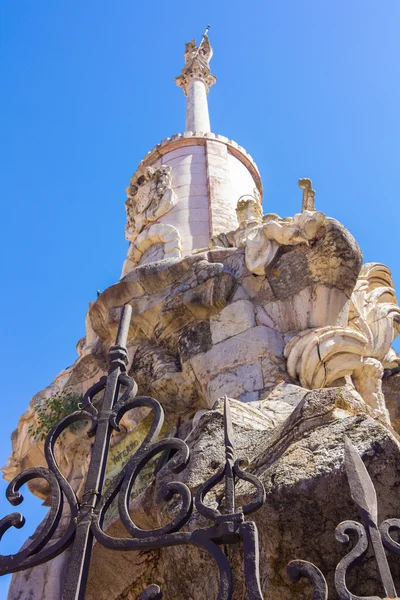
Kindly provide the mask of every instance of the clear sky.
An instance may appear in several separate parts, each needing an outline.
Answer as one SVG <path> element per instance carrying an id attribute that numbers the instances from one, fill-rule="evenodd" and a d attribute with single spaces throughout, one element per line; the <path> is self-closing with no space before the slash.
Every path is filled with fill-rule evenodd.
<path id="1" fill-rule="evenodd" d="M 165 137 L 185 130 L 185 99 L 173 80 L 183 66 L 184 42 L 200 37 L 208 22 L 214 52 L 211 67 L 218 80 L 209 95 L 212 131 L 233 138 L 250 152 L 259 166 L 264 186 L 264 210 L 288 217 L 301 209 L 301 192 L 297 186 L 298 177 L 311 177 L 316 191 L 316 207 L 339 220 L 352 232 L 363 250 L 365 260 L 387 263 L 400 287 L 400 266 L 397 256 L 398 207 L 400 72 L 399 0 L 252 0 L 155 1 L 148 3 L 131 0 L 68 0 L 3 0 L 0 5 L 1 83 L 1 193 L 3 209 L 1 249 L 3 292 L 0 297 L 2 342 L 0 347 L 2 371 L 0 463 L 4 465 L 10 452 L 9 437 L 31 397 L 76 359 L 75 343 L 83 336 L 87 302 L 118 279 L 128 244 L 124 239 L 126 185 L 144 154 Z M 7 533 L 1 551 L 12 551 L 25 539 L 26 531 Z M 0 498 L 1 516 L 10 512 L 8 502 Z M 0 597 L 5 597 L 7 579 L 0 581 Z M 41 514 L 35 502 L 27 512 Z"/>

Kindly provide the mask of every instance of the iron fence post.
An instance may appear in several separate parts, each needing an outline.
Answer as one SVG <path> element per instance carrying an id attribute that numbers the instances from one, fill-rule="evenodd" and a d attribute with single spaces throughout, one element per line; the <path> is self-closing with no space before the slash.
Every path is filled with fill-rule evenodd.
<path id="1" fill-rule="evenodd" d="M 119 394 L 119 375 L 124 372 L 127 359 L 126 346 L 132 309 L 130 305 L 124 305 L 117 337 L 116 345 L 110 349 L 110 365 L 103 399 L 97 423 L 90 464 L 82 498 L 81 509 L 77 518 L 76 532 L 71 551 L 63 595 L 63 600 L 84 600 L 93 543 L 92 521 L 93 511 L 102 493 L 112 428 L 109 421 L 111 412 Z"/>

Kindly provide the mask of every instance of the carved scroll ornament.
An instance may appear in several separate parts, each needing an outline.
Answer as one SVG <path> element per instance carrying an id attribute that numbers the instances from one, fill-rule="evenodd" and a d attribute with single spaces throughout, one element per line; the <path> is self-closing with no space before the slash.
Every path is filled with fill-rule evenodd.
<path id="1" fill-rule="evenodd" d="M 129 246 L 127 258 L 124 263 L 122 273 L 122 277 L 124 276 L 134 268 L 140 264 L 145 252 L 154 245 L 158 244 L 162 244 L 162 257 L 157 260 L 168 258 L 181 258 L 181 238 L 177 229 L 171 225 L 160 223 L 154 223 L 139 234 Z"/>

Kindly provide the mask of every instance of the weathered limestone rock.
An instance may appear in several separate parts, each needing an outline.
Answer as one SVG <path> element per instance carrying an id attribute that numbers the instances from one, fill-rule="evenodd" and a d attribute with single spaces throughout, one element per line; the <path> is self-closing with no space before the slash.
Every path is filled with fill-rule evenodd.
<path id="1" fill-rule="evenodd" d="M 395 374 L 383 377 L 382 384 L 382 390 L 384 394 L 386 407 L 389 413 L 391 425 L 400 436 L 400 375 L 396 372 Z"/>
<path id="2" fill-rule="evenodd" d="M 337 563 L 347 551 L 334 540 L 334 531 L 337 524 L 345 519 L 358 518 L 357 508 L 352 501 L 343 467 L 343 451 L 344 435 L 348 436 L 365 459 L 379 497 L 380 520 L 397 515 L 399 498 L 397 482 L 400 472 L 398 457 L 400 448 L 398 437 L 375 419 L 363 401 L 356 398 L 350 389 L 340 388 L 310 391 L 290 389 L 286 386 L 269 401 L 246 404 L 231 402 L 237 456 L 247 456 L 251 462 L 251 470 L 261 478 L 267 491 L 266 505 L 253 515 L 259 531 L 261 555 L 260 559 L 262 588 L 265 600 L 279 598 L 290 600 L 302 592 L 308 597 L 309 586 L 305 583 L 297 590 L 286 578 L 286 565 L 291 559 L 300 558 L 314 562 L 327 576 L 332 588 L 332 576 Z M 110 586 L 111 573 L 102 569 L 106 557 L 104 549 L 96 545 L 90 577 L 89 599 L 136 599 L 149 580 L 162 586 L 166 600 L 188 597 L 197 600 L 216 598 L 218 575 L 212 560 L 204 553 L 192 547 L 174 547 L 151 553 L 124 555 L 124 568 Z M 190 464 L 176 479 L 185 482 L 194 490 L 224 463 L 222 406 L 220 402 L 214 409 L 202 413 L 186 440 L 191 450 Z M 155 500 L 158 486 L 172 476 L 164 467 L 153 486 L 147 489 L 134 506 L 137 525 L 144 527 L 160 525 L 171 517 L 176 506 L 172 502 L 172 512 Z M 363 595 L 380 593 L 375 561 L 370 557 L 359 571 L 355 570 L 349 578 L 349 586 Z M 231 548 L 228 556 L 235 566 L 236 588 L 234 599 L 244 598 L 240 553 Z M 272 423 L 265 403 L 275 404 L 282 418 Z M 238 505 L 248 501 L 252 489 L 239 485 Z M 280 408 L 292 394 L 298 394 L 289 414 Z M 195 514 L 189 523 L 188 528 L 207 524 Z M 122 535 L 121 526 L 117 521 L 109 531 L 115 535 Z M 395 576 L 400 574 L 395 566 Z"/>

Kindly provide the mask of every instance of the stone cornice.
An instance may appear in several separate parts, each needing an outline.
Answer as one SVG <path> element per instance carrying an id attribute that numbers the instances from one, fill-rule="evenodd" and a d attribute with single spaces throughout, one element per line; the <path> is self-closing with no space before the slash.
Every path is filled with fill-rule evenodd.
<path id="1" fill-rule="evenodd" d="M 178 148 L 199 145 L 205 145 L 208 139 L 218 142 L 227 146 L 230 153 L 241 161 L 251 173 L 257 185 L 259 191 L 262 196 L 262 184 L 260 174 L 257 166 L 251 155 L 241 146 L 234 141 L 222 135 L 216 134 L 210 132 L 206 133 L 198 133 L 189 131 L 181 134 L 176 134 L 170 137 L 164 139 L 149 151 L 139 165 L 139 167 L 152 165 L 158 158 Z"/>

